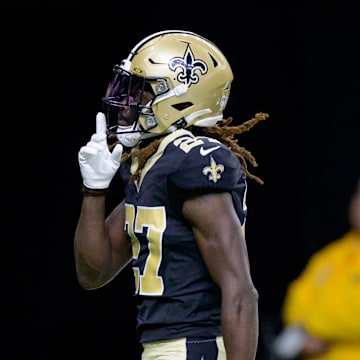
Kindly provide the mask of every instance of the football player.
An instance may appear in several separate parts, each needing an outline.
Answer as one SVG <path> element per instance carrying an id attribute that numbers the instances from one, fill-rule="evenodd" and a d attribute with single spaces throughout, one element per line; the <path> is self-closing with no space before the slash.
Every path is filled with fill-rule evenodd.
<path id="1" fill-rule="evenodd" d="M 258 293 L 252 281 L 245 237 L 247 179 L 262 180 L 249 172 L 247 163 L 257 167 L 256 159 L 244 148 L 238 145 L 235 137 L 269 116 L 265 113 L 259 113 L 243 124 L 231 127 L 232 118 L 222 119 L 228 101 L 233 77 L 232 69 L 224 55 L 214 43 L 191 31 L 167 30 L 152 34 L 138 43 L 124 60 L 113 68 L 113 75 L 103 99 L 104 109 L 96 116 L 96 131 L 87 144 L 80 149 L 78 157 L 83 183 L 83 200 L 74 240 L 77 277 L 83 289 L 97 289 L 107 284 L 130 263 L 133 269 L 137 310 L 137 333 L 143 348 L 142 359 L 197 360 L 255 360 L 258 343 Z M 120 177 L 125 197 L 106 218 L 105 203 L 106 193 L 115 174 Z"/>

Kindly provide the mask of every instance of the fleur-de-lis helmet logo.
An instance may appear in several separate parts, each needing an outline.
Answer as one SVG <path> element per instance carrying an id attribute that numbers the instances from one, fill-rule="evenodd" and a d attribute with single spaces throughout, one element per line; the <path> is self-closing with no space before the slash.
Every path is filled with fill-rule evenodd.
<path id="1" fill-rule="evenodd" d="M 183 57 L 176 57 L 172 58 L 169 62 L 169 69 L 175 72 L 179 67 L 181 70 L 177 75 L 177 80 L 182 83 L 183 83 L 189 87 L 193 84 L 198 83 L 200 78 L 199 74 L 203 75 L 207 73 L 208 69 L 207 65 L 204 61 L 200 59 L 196 59 L 188 43 Z"/>

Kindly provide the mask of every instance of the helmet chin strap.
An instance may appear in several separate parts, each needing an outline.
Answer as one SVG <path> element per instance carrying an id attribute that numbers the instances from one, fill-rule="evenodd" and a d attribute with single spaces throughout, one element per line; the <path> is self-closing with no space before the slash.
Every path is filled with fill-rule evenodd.
<path id="1" fill-rule="evenodd" d="M 128 131 L 134 130 L 132 125 L 128 126 L 118 126 L 117 138 L 121 144 L 127 147 L 133 147 L 137 145 L 141 139 L 142 137 L 140 130 L 136 132 L 130 132 Z"/>
<path id="2" fill-rule="evenodd" d="M 138 120 L 133 124 L 128 126 L 124 126 L 118 125 L 117 128 L 117 138 L 121 144 L 127 147 L 131 148 L 135 146 L 139 143 L 142 138 L 142 132 L 140 128 L 139 129 L 139 124 Z M 136 116 L 138 116 L 137 114 L 139 105 L 135 102 L 131 102 L 130 105 L 130 109 L 132 113 Z"/>

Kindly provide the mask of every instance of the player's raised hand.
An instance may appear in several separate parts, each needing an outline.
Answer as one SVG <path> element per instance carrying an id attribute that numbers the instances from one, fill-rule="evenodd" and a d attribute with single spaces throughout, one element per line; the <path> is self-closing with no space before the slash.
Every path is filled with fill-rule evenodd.
<path id="1" fill-rule="evenodd" d="M 78 156 L 78 160 L 80 167 L 81 174 L 83 179 L 83 183 L 87 188 L 94 189 L 104 189 L 108 188 L 112 179 L 120 165 L 120 161 L 123 150 L 122 144 L 117 144 L 111 153 L 109 150 L 107 142 L 106 127 L 106 118 L 103 113 L 99 112 L 96 117 L 96 133 L 92 135 L 90 141 L 85 146 L 81 147 Z"/>

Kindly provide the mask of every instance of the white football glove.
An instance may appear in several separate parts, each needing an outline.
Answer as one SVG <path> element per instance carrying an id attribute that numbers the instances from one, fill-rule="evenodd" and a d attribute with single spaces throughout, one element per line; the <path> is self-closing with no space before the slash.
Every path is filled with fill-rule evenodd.
<path id="1" fill-rule="evenodd" d="M 99 112 L 96 116 L 96 133 L 92 135 L 91 139 L 85 146 L 81 147 L 78 156 L 81 174 L 83 179 L 83 183 L 87 188 L 94 189 L 107 189 L 109 186 L 113 177 L 120 166 L 120 161 L 123 150 L 123 146 L 121 144 L 117 144 L 111 153 L 108 148 L 106 130 L 106 119 L 103 113 Z"/>

